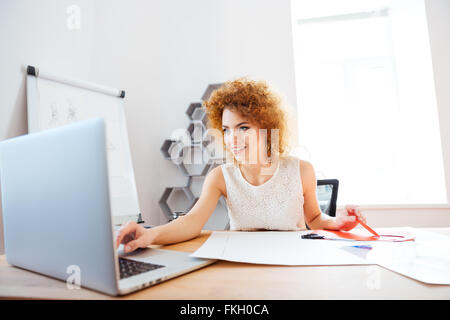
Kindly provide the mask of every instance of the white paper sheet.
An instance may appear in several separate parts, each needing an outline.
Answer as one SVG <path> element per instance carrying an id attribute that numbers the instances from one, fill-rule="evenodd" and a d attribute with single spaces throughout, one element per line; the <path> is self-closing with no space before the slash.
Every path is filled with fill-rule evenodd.
<path id="1" fill-rule="evenodd" d="M 419 230 L 414 231 L 416 236 L 415 241 L 411 241 L 399 243 L 380 243 L 371 250 L 358 249 L 346 250 L 362 257 L 357 251 L 362 252 L 366 252 L 365 258 L 371 262 L 403 275 L 426 283 L 433 284 L 450 285 L 450 237 L 430 232 Z"/>
<path id="2" fill-rule="evenodd" d="M 207 241 L 196 251 L 191 256 L 195 257 L 226 260 L 231 261 L 248 263 L 278 265 L 366 265 L 371 263 L 355 255 L 340 249 L 343 245 L 348 245 L 348 241 L 322 240 L 316 240 L 302 239 L 301 236 L 309 231 L 275 231 L 249 232 L 217 231 L 211 234 Z M 359 240 L 358 245 L 363 244 Z"/>

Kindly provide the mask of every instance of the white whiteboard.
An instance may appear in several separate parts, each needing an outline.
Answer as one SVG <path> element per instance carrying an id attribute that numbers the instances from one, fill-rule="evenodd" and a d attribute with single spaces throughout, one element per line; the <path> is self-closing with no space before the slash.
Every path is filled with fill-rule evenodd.
<path id="1" fill-rule="evenodd" d="M 38 77 L 27 75 L 27 97 L 28 129 L 30 133 L 52 128 L 82 120 L 98 117 L 104 118 L 106 127 L 106 134 L 111 206 L 114 224 L 120 224 L 129 220 L 137 220 L 140 212 L 135 180 L 128 139 L 124 109 L 124 98 L 96 91 L 80 86 L 81 81 L 73 81 L 75 85 Z"/>

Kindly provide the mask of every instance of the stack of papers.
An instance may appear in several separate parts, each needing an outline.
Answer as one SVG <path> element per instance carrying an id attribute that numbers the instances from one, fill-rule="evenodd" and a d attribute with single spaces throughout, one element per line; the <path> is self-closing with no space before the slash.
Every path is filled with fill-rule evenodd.
<path id="1" fill-rule="evenodd" d="M 365 265 L 376 264 L 396 272 L 423 282 L 435 284 L 450 284 L 450 237 L 411 228 L 382 228 L 376 232 L 391 234 L 398 232 L 408 232 L 415 235 L 415 241 L 397 242 L 366 241 L 309 239 L 302 239 L 302 235 L 309 233 L 311 231 L 253 231 L 249 232 L 235 231 L 219 231 L 213 232 L 205 243 L 190 256 L 197 257 L 258 264 L 302 266 L 325 265 Z"/>

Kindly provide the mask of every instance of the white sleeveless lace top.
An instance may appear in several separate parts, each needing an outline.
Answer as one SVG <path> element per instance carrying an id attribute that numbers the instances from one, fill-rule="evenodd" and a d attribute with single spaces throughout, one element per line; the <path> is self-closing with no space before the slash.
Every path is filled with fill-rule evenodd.
<path id="1" fill-rule="evenodd" d="M 221 165 L 226 187 L 227 196 L 226 201 L 230 223 L 230 230 L 257 230 L 261 229 L 272 230 L 297 230 L 306 229 L 303 212 L 304 199 L 299 166 L 299 158 L 292 156 L 280 157 L 276 171 L 270 179 L 261 185 L 255 186 L 246 181 L 238 167 L 232 163 L 226 163 Z"/>

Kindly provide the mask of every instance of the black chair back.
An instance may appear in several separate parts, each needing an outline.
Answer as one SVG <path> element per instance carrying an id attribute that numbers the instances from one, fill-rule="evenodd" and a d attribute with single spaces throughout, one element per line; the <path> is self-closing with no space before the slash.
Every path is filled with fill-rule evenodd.
<path id="1" fill-rule="evenodd" d="M 326 214 L 335 217 L 336 215 L 336 207 L 338 191 L 339 183 L 338 179 L 323 179 L 321 180 L 317 180 L 317 197 L 321 211 Z"/>

